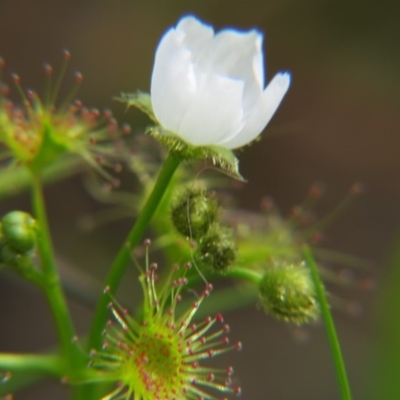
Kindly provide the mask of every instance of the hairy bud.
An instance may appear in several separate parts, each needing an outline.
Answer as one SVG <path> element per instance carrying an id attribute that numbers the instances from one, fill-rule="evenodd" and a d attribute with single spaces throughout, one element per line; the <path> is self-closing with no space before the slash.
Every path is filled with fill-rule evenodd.
<path id="1" fill-rule="evenodd" d="M 174 226 L 181 235 L 197 240 L 199 239 L 207 233 L 210 227 L 215 221 L 217 217 L 217 201 L 204 190 L 193 188 L 188 188 L 181 192 L 173 202 L 171 206 L 171 219 Z"/>
<path id="2" fill-rule="evenodd" d="M 266 272 L 260 283 L 260 297 L 261 303 L 266 312 L 278 319 L 297 324 L 307 323 L 318 318 L 319 314 L 319 308 L 316 298 L 314 286 L 309 271 L 304 264 L 289 264 L 287 265 L 275 265 Z"/>
<path id="3" fill-rule="evenodd" d="M 225 272 L 234 262 L 236 258 L 236 254 L 237 250 L 232 229 L 218 223 L 214 223 L 210 228 L 206 235 L 200 239 L 197 251 L 200 259 L 205 265 L 217 272 Z"/>

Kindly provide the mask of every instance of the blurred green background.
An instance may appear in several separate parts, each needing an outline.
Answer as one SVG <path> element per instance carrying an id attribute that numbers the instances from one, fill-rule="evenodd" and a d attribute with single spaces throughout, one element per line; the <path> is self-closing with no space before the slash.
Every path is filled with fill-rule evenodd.
<path id="1" fill-rule="evenodd" d="M 43 87 L 43 61 L 59 66 L 63 48 L 68 48 L 72 54 L 68 78 L 72 82 L 72 70 L 83 72 L 84 81 L 79 97 L 88 106 L 112 108 L 120 122 L 128 121 L 136 130 L 146 126 L 147 120 L 137 112 L 125 113 L 122 106 L 111 99 L 121 91 L 148 90 L 155 48 L 163 32 L 186 13 L 193 13 L 218 29 L 229 26 L 242 29 L 257 28 L 265 33 L 267 81 L 280 69 L 292 72 L 292 86 L 261 141 L 240 154 L 241 172 L 250 182 L 237 194 L 239 206 L 256 211 L 263 195 L 271 195 L 285 213 L 301 201 L 312 183 L 322 180 L 329 188 L 318 212 L 324 214 L 343 198 L 349 187 L 358 180 L 366 185 L 366 193 L 344 217 L 336 221 L 327 233 L 326 247 L 362 257 L 376 264 L 374 269 L 357 273 L 356 280 L 366 277 L 376 280 L 377 291 L 367 293 L 356 288 L 328 287 L 346 301 L 357 301 L 364 311 L 357 316 L 338 310 L 334 314 L 356 399 L 387 400 L 400 399 L 400 389 L 391 386 L 400 368 L 400 333 L 396 326 L 399 322 L 400 278 L 395 279 L 400 266 L 394 257 L 392 273 L 387 262 L 395 246 L 395 237 L 400 225 L 400 187 L 398 180 L 400 169 L 400 1 L 323 0 L 229 0 L 176 1 L 100 0 L 0 0 L 0 54 L 7 60 L 6 72 L 16 72 L 21 76 L 23 87 L 39 90 Z M 227 315 L 233 339 L 240 339 L 244 345 L 242 353 L 229 356 L 243 390 L 242 399 L 307 400 L 335 400 L 339 398 L 328 346 L 322 326 L 308 327 L 298 335 L 253 307 Z M 89 235 L 75 231 L 78 216 L 102 208 L 84 191 L 80 177 L 48 187 L 49 211 L 57 252 L 66 265 L 72 265 L 102 279 L 113 254 L 129 228 L 130 221 L 114 223 Z M 0 351 L 38 351 L 55 344 L 54 332 L 46 304 L 36 289 L 1 275 L 0 286 Z M 42 384 L 16 395 L 16 399 L 65 399 L 66 391 L 55 381 Z M 79 332 L 85 332 L 91 310 L 71 301 Z M 29 198 L 23 195 L 1 206 L 2 213 L 15 208 L 29 209 Z M 121 296 L 129 300 L 134 274 L 128 275 L 122 286 Z M 381 379 L 386 378 L 385 394 L 377 394 Z"/>

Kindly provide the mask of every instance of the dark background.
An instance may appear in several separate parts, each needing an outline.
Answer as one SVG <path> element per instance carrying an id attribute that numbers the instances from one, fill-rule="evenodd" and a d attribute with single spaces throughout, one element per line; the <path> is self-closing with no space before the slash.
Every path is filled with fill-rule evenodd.
<path id="1" fill-rule="evenodd" d="M 126 120 L 136 127 L 144 127 L 148 121 L 138 113 L 124 114 L 122 107 L 111 99 L 121 91 L 148 90 L 155 48 L 163 32 L 185 13 L 194 13 L 218 29 L 229 26 L 247 29 L 256 27 L 265 33 L 267 81 L 280 69 L 292 72 L 292 85 L 276 115 L 264 134 L 261 142 L 240 154 L 241 172 L 250 182 L 238 193 L 240 206 L 250 210 L 258 209 L 262 195 L 272 195 L 280 208 L 287 213 L 293 205 L 301 201 L 311 184 L 318 180 L 327 184 L 328 192 L 321 205 L 320 214 L 327 212 L 343 198 L 354 181 L 364 182 L 367 192 L 345 216 L 337 220 L 327 233 L 327 247 L 362 257 L 375 263 L 377 267 L 364 274 L 377 281 L 378 291 L 366 293 L 354 288 L 333 288 L 346 300 L 355 300 L 362 305 L 363 312 L 357 317 L 338 310 L 335 316 L 356 399 L 366 399 L 366 383 L 372 348 L 376 340 L 377 298 L 385 286 L 385 263 L 400 221 L 399 203 L 400 93 L 400 2 L 344 0 L 257 0 L 149 1 L 120 0 L 110 1 L 0 0 L 0 54 L 6 59 L 8 72 L 18 71 L 24 87 L 41 90 L 43 80 L 42 62 L 47 61 L 56 66 L 60 63 L 63 48 L 68 48 L 72 54 L 70 73 L 78 68 L 85 77 L 80 97 L 87 106 L 111 107 L 122 122 Z M 271 319 L 254 307 L 227 315 L 234 336 L 244 343 L 243 353 L 230 357 L 242 387 L 244 399 L 305 400 L 333 400 L 339 398 L 329 351 L 322 326 L 305 329 L 306 340 L 300 343 L 286 326 Z M 56 249 L 62 261 L 102 278 L 114 252 L 129 228 L 129 222 L 115 223 L 90 235 L 75 233 L 77 216 L 100 208 L 82 187 L 80 177 L 48 187 L 47 196 Z M 7 277 L 0 277 L 0 351 L 39 351 L 55 343 L 53 328 L 47 306 L 36 290 Z M 62 399 L 66 391 L 56 382 L 50 382 L 16 395 L 16 399 Z M 75 303 L 71 303 L 79 331 L 85 332 L 91 311 Z M 29 210 L 29 198 L 21 196 L 1 208 L 3 212 L 17 208 Z M 133 273 L 125 279 L 122 292 L 128 298 Z"/>

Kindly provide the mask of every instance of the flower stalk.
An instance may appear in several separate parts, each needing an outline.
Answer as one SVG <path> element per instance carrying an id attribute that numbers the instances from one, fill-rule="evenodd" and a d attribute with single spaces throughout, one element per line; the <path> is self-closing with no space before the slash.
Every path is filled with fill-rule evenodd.
<path id="1" fill-rule="evenodd" d="M 46 215 L 42 185 L 40 179 L 36 174 L 32 173 L 33 205 L 34 214 L 39 224 L 39 228 L 37 238 L 38 249 L 42 265 L 45 281 L 42 286 L 44 290 L 54 317 L 60 342 L 62 353 L 71 369 L 81 357 L 73 340 L 76 335 L 72 320 L 70 316 L 60 281 L 55 262 L 55 258 Z"/>
<path id="2" fill-rule="evenodd" d="M 6 371 L 12 375 L 14 372 L 24 372 L 44 373 L 55 376 L 62 376 L 63 372 L 63 360 L 61 356 L 57 354 L 26 354 L 4 353 L 0 353 L 0 371 Z"/>
<path id="3" fill-rule="evenodd" d="M 310 269 L 320 307 L 321 313 L 324 323 L 335 366 L 339 387 L 342 400 L 352 400 L 351 392 L 344 361 L 339 341 L 332 316 L 324 287 L 319 275 L 317 266 L 312 255 L 312 253 L 309 247 L 305 246 L 303 249 L 304 258 Z"/>
<path id="4" fill-rule="evenodd" d="M 168 158 L 166 159 L 153 189 L 132 229 L 128 235 L 116 257 L 105 280 L 104 286 L 109 288 L 109 294 L 114 294 L 116 291 L 130 259 L 132 251 L 142 238 L 143 234 L 163 197 L 174 174 L 181 161 L 179 157 L 174 153 L 170 152 Z M 106 322 L 108 312 L 107 305 L 110 297 L 106 294 L 102 294 L 97 305 L 89 337 L 89 348 L 98 349 L 101 345 L 102 338 L 100 334 L 103 329 Z"/>

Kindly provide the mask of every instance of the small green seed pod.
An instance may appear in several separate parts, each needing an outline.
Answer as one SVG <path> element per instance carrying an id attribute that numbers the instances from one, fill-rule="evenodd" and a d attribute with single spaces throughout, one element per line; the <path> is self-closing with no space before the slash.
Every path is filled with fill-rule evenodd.
<path id="1" fill-rule="evenodd" d="M 5 215 L 1 220 L 2 226 L 3 241 L 13 250 L 19 253 L 24 254 L 34 250 L 36 243 L 36 221 L 27 213 L 20 211 L 12 211 Z"/>
<path id="2" fill-rule="evenodd" d="M 319 310 L 314 287 L 309 270 L 302 264 L 292 264 L 274 266 L 266 272 L 260 283 L 260 297 L 261 303 L 266 312 L 278 319 L 294 323 L 298 325 L 307 323 L 318 318 L 319 314 Z"/>
<path id="3" fill-rule="evenodd" d="M 217 201 L 204 190 L 193 188 L 187 188 L 175 198 L 171 206 L 171 219 L 174 226 L 181 235 L 197 240 L 206 234 L 211 224 L 214 223 L 217 217 Z"/>
<path id="4" fill-rule="evenodd" d="M 203 264 L 216 271 L 222 273 L 226 271 L 234 262 L 236 258 L 236 253 L 237 251 L 232 229 L 218 223 L 214 223 L 210 228 L 206 235 L 201 238 L 197 250 L 197 254 Z"/>

